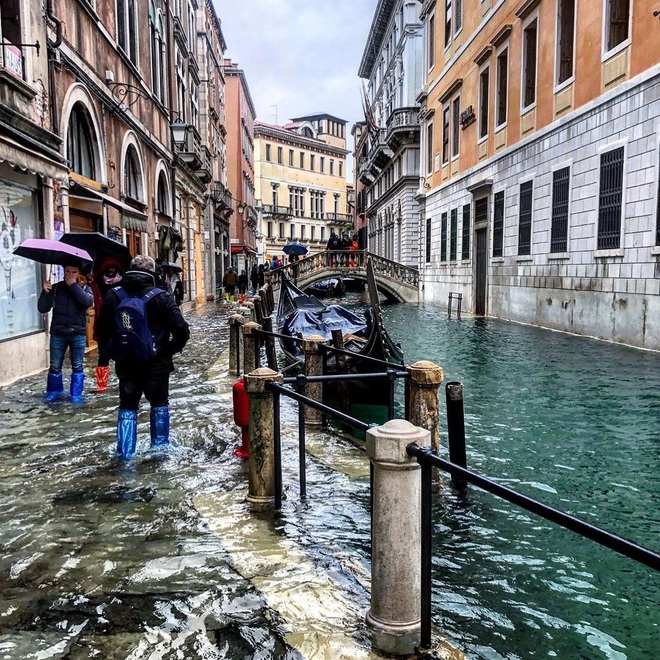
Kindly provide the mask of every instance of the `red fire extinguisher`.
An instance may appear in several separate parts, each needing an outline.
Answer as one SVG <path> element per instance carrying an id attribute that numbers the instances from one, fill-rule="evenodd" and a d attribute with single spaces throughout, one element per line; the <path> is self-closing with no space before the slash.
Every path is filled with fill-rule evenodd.
<path id="1" fill-rule="evenodd" d="M 234 423 L 242 429 L 242 443 L 240 447 L 234 450 L 233 454 L 242 459 L 247 459 L 249 455 L 249 398 L 246 389 L 244 379 L 240 378 L 232 387 L 233 399 Z"/>

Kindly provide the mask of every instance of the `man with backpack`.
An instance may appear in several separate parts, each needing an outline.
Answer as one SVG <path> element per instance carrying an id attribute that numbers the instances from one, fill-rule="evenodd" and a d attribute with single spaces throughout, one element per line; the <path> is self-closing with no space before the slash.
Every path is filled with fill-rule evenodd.
<path id="1" fill-rule="evenodd" d="M 120 398 L 117 427 L 117 451 L 119 460 L 129 460 L 135 452 L 137 440 L 137 414 L 143 393 L 151 405 L 150 419 L 151 447 L 169 444 L 170 423 L 169 404 L 169 376 L 174 369 L 172 357 L 184 348 L 190 336 L 189 327 L 172 296 L 155 285 L 155 262 L 150 256 L 138 255 L 133 260 L 120 285 L 110 290 L 104 299 L 97 326 L 99 350 L 107 350 L 114 361 L 119 382 Z"/>

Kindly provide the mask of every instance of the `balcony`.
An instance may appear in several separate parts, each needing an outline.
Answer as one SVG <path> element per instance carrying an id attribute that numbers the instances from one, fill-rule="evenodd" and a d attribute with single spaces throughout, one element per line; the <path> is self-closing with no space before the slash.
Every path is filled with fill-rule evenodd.
<path id="1" fill-rule="evenodd" d="M 394 153 L 388 144 L 386 139 L 387 133 L 387 129 L 379 129 L 377 133 L 372 140 L 371 147 L 371 170 L 374 171 L 373 166 L 381 170 L 384 169 L 394 156 Z"/>
<path id="2" fill-rule="evenodd" d="M 183 25 L 179 16 L 174 16 L 173 19 L 174 36 L 176 40 L 179 44 L 183 51 L 187 51 L 187 36 L 184 29 Z"/>
<path id="3" fill-rule="evenodd" d="M 351 215 L 339 213 L 325 213 L 325 219 L 328 224 L 339 225 L 353 225 L 353 218 Z"/>
<path id="4" fill-rule="evenodd" d="M 214 202 L 216 211 L 222 213 L 227 219 L 233 212 L 232 204 L 233 200 L 231 192 L 219 181 L 214 181 L 212 190 L 211 191 L 211 197 Z"/>
<path id="5" fill-rule="evenodd" d="M 367 157 L 361 157 L 358 162 L 358 180 L 366 186 L 371 186 L 375 183 L 375 179 L 371 173 L 369 167 L 370 163 L 370 159 Z"/>
<path id="6" fill-rule="evenodd" d="M 186 163 L 192 170 L 198 170 L 202 164 L 202 151 L 201 138 L 195 126 L 189 125 L 185 144 L 179 148 L 178 155 L 182 161 Z"/>
<path id="7" fill-rule="evenodd" d="M 201 164 L 197 171 L 198 178 L 204 183 L 208 183 L 212 181 L 211 162 L 211 154 L 206 145 L 203 145 L 200 150 L 200 156 Z"/>
<path id="8" fill-rule="evenodd" d="M 420 128 L 418 121 L 418 115 L 419 109 L 412 107 L 405 107 L 394 110 L 387 121 L 386 132 L 386 140 L 389 146 L 395 151 L 401 146 L 407 144 L 418 144 Z"/>
<path id="9" fill-rule="evenodd" d="M 268 217 L 288 219 L 293 215 L 293 210 L 291 207 L 287 207 L 275 205 L 263 205 L 263 217 Z"/>

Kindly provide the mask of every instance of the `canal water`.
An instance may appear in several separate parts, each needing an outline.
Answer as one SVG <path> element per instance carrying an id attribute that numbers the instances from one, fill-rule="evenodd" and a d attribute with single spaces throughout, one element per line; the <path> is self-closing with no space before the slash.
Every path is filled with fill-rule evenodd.
<path id="1" fill-rule="evenodd" d="M 246 467 L 231 454 L 240 439 L 231 417 L 231 379 L 227 374 L 227 317 L 231 304 L 189 313 L 193 334 L 172 380 L 173 448 L 164 452 L 148 451 L 148 409 L 142 407 L 138 456 L 127 466 L 113 460 L 117 392 L 88 396 L 84 406 L 42 404 L 43 373 L 0 389 L 0 658 L 358 658 L 373 658 L 363 620 L 369 605 L 369 469 L 360 443 L 330 431 L 308 437 L 308 501 L 299 502 L 295 406 L 286 402 L 282 413 L 285 498 L 282 516 L 251 516 L 245 507 Z M 449 320 L 440 308 L 405 304 L 383 308 L 387 328 L 404 347 L 407 362 L 430 358 L 444 368 L 446 379 L 464 382 L 469 467 L 509 486 L 658 551 L 659 516 L 660 355 L 512 324 L 471 318 Z M 434 622 L 437 633 L 470 658 L 655 658 L 660 637 L 660 578 L 651 571 L 473 488 L 464 497 L 443 485 L 434 502 Z"/>

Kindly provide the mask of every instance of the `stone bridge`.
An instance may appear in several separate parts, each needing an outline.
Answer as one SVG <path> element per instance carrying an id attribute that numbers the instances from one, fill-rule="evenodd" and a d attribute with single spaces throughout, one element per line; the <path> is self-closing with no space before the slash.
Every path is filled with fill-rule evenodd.
<path id="1" fill-rule="evenodd" d="M 419 302 L 418 283 L 418 270 L 370 253 L 366 251 L 325 251 L 301 259 L 295 263 L 286 265 L 279 269 L 268 271 L 267 274 L 274 289 L 279 289 L 282 271 L 301 289 L 305 289 L 316 282 L 338 276 L 355 278 L 367 281 L 366 269 L 368 258 L 371 260 L 378 290 L 389 300 L 400 302 Z"/>

